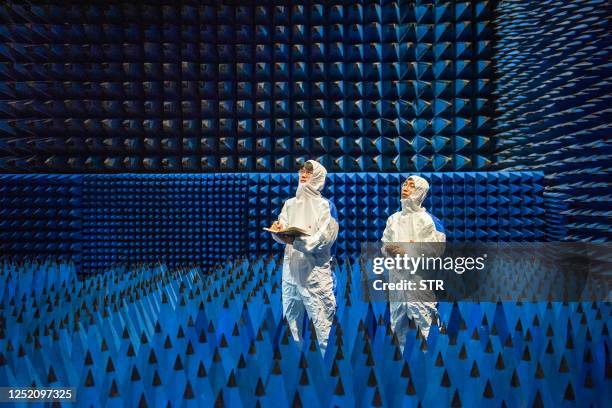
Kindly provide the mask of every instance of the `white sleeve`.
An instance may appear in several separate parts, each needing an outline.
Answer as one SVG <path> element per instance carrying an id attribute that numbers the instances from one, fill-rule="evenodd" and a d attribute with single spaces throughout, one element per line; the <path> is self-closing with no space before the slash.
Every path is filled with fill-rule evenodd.
<path id="1" fill-rule="evenodd" d="M 430 217 L 430 221 L 422 232 L 421 235 L 420 242 L 446 242 L 446 234 L 437 230 L 433 218 Z"/>
<path id="2" fill-rule="evenodd" d="M 333 245 L 337 238 L 339 226 L 336 220 L 331 215 L 328 201 L 324 201 L 320 212 L 320 216 L 317 221 L 318 229 L 315 233 L 309 236 L 297 237 L 294 239 L 293 248 L 301 252 L 308 253 L 318 253 L 329 249 Z"/>
<path id="3" fill-rule="evenodd" d="M 443 232 L 437 231 L 433 218 L 430 218 L 430 222 L 426 226 L 420 233 L 420 237 L 419 242 L 420 251 L 426 255 L 432 257 L 437 257 L 441 256 L 444 252 L 445 248 L 446 236 Z M 428 243 L 434 243 L 429 245 Z"/>
<path id="4" fill-rule="evenodd" d="M 283 206 L 280 214 L 278 218 L 279 223 L 284 227 L 288 227 L 287 203 L 287 202 L 285 202 Z M 277 235 L 278 234 L 271 234 L 272 238 L 277 242 L 281 244 L 285 245 L 285 242 L 280 239 Z"/>
<path id="5" fill-rule="evenodd" d="M 393 242 L 394 231 L 393 230 L 393 216 L 390 216 L 387 220 L 385 229 L 384 230 L 383 235 L 381 239 L 382 244 L 381 249 L 383 255 L 388 256 L 390 256 L 389 255 L 386 250 L 384 244 L 387 243 Z"/>
<path id="6" fill-rule="evenodd" d="M 393 242 L 393 232 L 394 234 L 393 227 L 393 216 L 390 216 L 387 220 L 385 229 L 384 230 L 381 240 L 383 243 L 392 242 Z"/>

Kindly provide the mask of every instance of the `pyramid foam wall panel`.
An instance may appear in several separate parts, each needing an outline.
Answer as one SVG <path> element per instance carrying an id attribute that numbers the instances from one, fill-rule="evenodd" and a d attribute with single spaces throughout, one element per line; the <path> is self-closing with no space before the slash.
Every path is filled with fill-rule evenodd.
<path id="1" fill-rule="evenodd" d="M 160 2 L 156 4 L 115 3 L 66 5 L 59 0 L 42 5 L 6 3 L 0 9 L 0 172 L 224 172 L 292 172 L 304 158 L 319 157 L 332 172 L 368 171 L 471 171 L 488 169 L 493 159 L 492 120 L 492 2 L 418 1 L 297 1 L 254 5 L 253 1 L 220 2 Z"/>
<path id="2" fill-rule="evenodd" d="M 210 174 L 32 175 L 0 175 L 0 188 L 8 194 L 1 197 L 0 222 L 7 227 L 0 230 L 0 242 L 8 255 L 80 255 L 74 259 L 84 272 L 101 271 L 114 264 L 163 262 L 171 267 L 194 264 L 210 267 L 228 256 L 281 250 L 262 229 L 276 219 L 285 201 L 296 193 L 297 173 L 218 173 Z M 420 173 L 432 186 L 424 205 L 444 223 L 448 239 L 454 241 L 543 241 L 560 233 L 557 225 L 548 225 L 546 210 L 558 210 L 557 203 L 544 200 L 543 174 L 538 172 L 453 172 L 449 173 Z M 399 208 L 400 184 L 408 174 L 358 173 L 329 173 L 323 194 L 334 202 L 338 212 L 340 230 L 336 248 L 337 257 L 352 256 L 359 252 L 362 242 L 379 241 L 387 218 Z"/>
<path id="3" fill-rule="evenodd" d="M 388 302 L 363 303 L 359 266 L 348 262 L 335 267 L 338 279 L 337 308 L 325 357 L 321 356 L 313 330 L 306 320 L 303 346 L 296 345 L 281 314 L 281 256 L 227 261 L 206 277 L 198 268 L 175 270 L 160 265 L 154 268 L 114 269 L 78 280 L 73 266 L 53 263 L 19 265 L 0 262 L 0 313 L 4 322 L 0 335 L 0 383 L 4 386 L 75 387 L 79 406 L 254 406 L 562 406 L 607 406 L 611 366 L 609 325 L 612 310 L 609 302 L 479 302 L 439 303 L 440 322 L 435 321 L 425 342 L 413 326 L 409 330 L 403 354 L 389 320 Z M 510 275 L 521 271 L 506 271 Z"/>
<path id="4" fill-rule="evenodd" d="M 565 230 L 558 229 L 559 238 L 569 240 L 610 241 L 612 209 L 608 179 L 612 166 L 612 148 L 609 142 L 610 129 L 611 79 L 610 56 L 612 52 L 609 23 L 609 3 L 603 0 L 591 0 L 505 1 L 498 2 L 495 24 L 498 38 L 494 51 L 497 74 L 495 97 L 497 110 L 495 131 L 498 139 L 494 168 L 506 170 L 539 170 L 545 172 L 550 196 L 558 205 L 553 217 L 565 216 L 566 220 L 561 222 Z"/>
<path id="5" fill-rule="evenodd" d="M 546 239 L 545 212 L 543 195 L 542 174 L 537 172 L 505 173 L 484 172 L 480 173 L 419 173 L 429 181 L 431 187 L 424 204 L 444 225 L 448 239 L 452 241 L 541 241 Z M 399 209 L 400 186 L 408 174 L 353 173 L 337 173 L 329 175 L 323 195 L 333 201 L 339 214 L 339 235 L 336 248 L 337 256 L 353 255 L 359 252 L 362 242 L 380 241 L 388 217 Z M 261 230 L 260 226 L 269 225 L 276 219 L 285 200 L 295 195 L 298 177 L 294 174 L 269 174 L 265 175 L 250 175 L 251 183 L 249 214 L 249 246 L 252 251 L 265 252 L 280 245 L 269 239 L 269 234 Z"/>
<path id="6" fill-rule="evenodd" d="M 0 175 L 0 255 L 23 259 L 33 256 L 44 258 L 48 257 L 79 262 L 81 250 L 82 212 L 82 194 L 80 176 L 48 175 L 29 175 Z"/>
<path id="7" fill-rule="evenodd" d="M 245 227 L 247 220 L 247 178 L 238 174 L 190 175 L 83 175 L 82 237 L 83 247 L 83 271 L 100 270 L 109 264 L 131 262 L 155 263 L 162 262 L 171 266 L 193 264 L 211 266 L 228 256 L 244 254 L 247 250 Z"/>

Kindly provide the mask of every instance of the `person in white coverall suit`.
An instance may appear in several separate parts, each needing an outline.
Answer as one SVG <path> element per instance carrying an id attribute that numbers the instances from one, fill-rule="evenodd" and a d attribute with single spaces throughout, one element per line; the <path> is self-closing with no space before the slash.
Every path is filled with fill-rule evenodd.
<path id="1" fill-rule="evenodd" d="M 276 234 L 271 235 L 278 242 L 286 244 L 283 261 L 282 278 L 282 293 L 283 315 L 287 319 L 293 338 L 301 344 L 301 327 L 305 310 L 313 323 L 321 351 L 325 352 L 336 306 L 334 291 L 335 281 L 331 265 L 332 261 L 331 249 L 338 235 L 337 214 L 333 203 L 322 197 L 321 193 L 323 189 L 327 173 L 326 169 L 316 161 L 308 160 L 301 169 L 296 196 L 286 201 L 276 222 L 272 225 L 271 229 L 280 229 L 286 227 L 298 227 L 308 231 L 310 235 L 295 238 Z"/>
<path id="2" fill-rule="evenodd" d="M 412 174 L 403 184 L 401 190 L 401 210 L 395 213 L 389 217 L 381 240 L 383 244 L 383 252 L 387 256 L 401 255 L 408 251 L 404 248 L 411 248 L 410 244 L 403 247 L 397 243 L 443 243 L 447 240 L 441 222 L 434 216 L 429 213 L 421 206 L 429 189 L 429 183 L 421 177 Z M 433 318 L 437 313 L 436 309 L 435 296 L 430 292 L 421 292 L 415 291 L 415 293 L 402 292 L 402 301 L 390 301 L 390 318 L 393 329 L 403 350 L 407 333 L 409 328 L 409 319 L 412 318 L 422 335 L 427 338 Z M 425 247 L 425 256 L 440 256 L 444 246 L 435 244 L 427 246 L 420 246 L 415 256 L 419 256 Z"/>

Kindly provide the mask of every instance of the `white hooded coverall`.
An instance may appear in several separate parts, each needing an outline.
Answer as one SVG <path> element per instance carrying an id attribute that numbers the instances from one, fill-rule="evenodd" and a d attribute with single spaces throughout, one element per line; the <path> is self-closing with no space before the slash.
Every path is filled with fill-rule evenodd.
<path id="1" fill-rule="evenodd" d="M 415 189 L 409 197 L 401 200 L 402 209 L 389 217 L 381 241 L 385 243 L 406 243 L 412 241 L 416 243 L 431 242 L 446 242 L 446 237 L 441 222 L 434 216 L 429 213 L 421 206 L 429 189 L 429 183 L 421 177 L 414 175 L 408 177 L 415 182 Z M 433 318 L 436 313 L 436 305 L 433 293 L 405 293 L 403 297 L 407 299 L 411 298 L 417 300 L 424 298 L 431 301 L 420 301 L 390 302 L 390 314 L 391 324 L 403 350 L 405 340 L 409 327 L 409 318 L 412 318 L 423 335 L 427 338 Z M 442 246 L 432 246 L 433 250 L 441 253 L 429 253 L 424 255 L 433 257 L 441 255 Z"/>
<path id="2" fill-rule="evenodd" d="M 278 220 L 283 227 L 300 227 L 310 232 L 310 236 L 296 237 L 293 244 L 287 244 L 284 252 L 282 276 L 282 292 L 283 314 L 289 324 L 293 337 L 297 342 L 301 341 L 301 326 L 305 310 L 313 323 L 321 351 L 325 352 L 334 314 L 336 309 L 336 301 L 334 293 L 334 278 L 331 266 L 332 258 L 331 250 L 338 234 L 338 225 L 336 211 L 332 203 L 321 196 L 327 173 L 326 169 L 316 161 L 309 160 L 313 167 L 312 177 L 305 183 L 300 183 L 295 196 L 286 201 L 282 209 Z M 285 243 L 273 234 L 273 238 L 280 243 Z"/>

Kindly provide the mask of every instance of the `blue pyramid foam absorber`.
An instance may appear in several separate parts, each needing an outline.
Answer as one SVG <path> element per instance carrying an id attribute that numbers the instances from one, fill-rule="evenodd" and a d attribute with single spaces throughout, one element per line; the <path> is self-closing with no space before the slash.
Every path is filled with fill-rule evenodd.
<path id="1" fill-rule="evenodd" d="M 148 5 L 140 8 L 127 4 L 66 6 L 57 0 L 46 7 L 5 7 L 3 17 L 11 26 L 2 31 L 4 64 L 0 70 L 7 81 L 0 82 L 0 172 L 116 173 L 189 172 L 288 172 L 296 170 L 296 159 L 302 155 L 296 139 L 307 136 L 335 139 L 364 137 L 371 143 L 382 137 L 423 138 L 429 147 L 433 138 L 446 137 L 450 143 L 435 142 L 437 157 L 434 161 L 431 148 L 406 151 L 392 146 L 381 153 L 371 150 L 348 153 L 327 144 L 318 154 L 329 157 L 330 171 L 467 171 L 491 169 L 495 147 L 480 140 L 493 137 L 491 100 L 493 58 L 492 1 L 479 1 L 472 6 L 446 1 L 433 6 L 419 1 L 404 5 L 397 2 L 348 4 L 338 1 L 323 5 L 300 0 L 288 5 L 221 4 Z M 520 6 L 503 6 L 510 11 L 497 17 L 505 35 L 510 20 L 523 18 Z M 511 62 L 502 51 L 499 66 L 510 69 Z M 425 158 L 392 161 L 406 154 Z M 284 140 L 273 148 L 266 140 Z M 121 29 L 120 21 L 136 22 Z M 514 81 L 510 81 L 508 93 L 514 93 Z M 270 157 L 259 161 L 263 150 Z"/>
<path id="2" fill-rule="evenodd" d="M 281 256 L 266 256 L 221 261 L 207 277 L 198 267 L 171 269 L 163 266 L 110 269 L 100 274 L 78 279 L 74 265 L 45 262 L 0 263 L 1 309 L 6 321 L 0 335 L 0 383 L 13 388 L 32 384 L 40 388 L 70 385 L 76 389 L 79 404 L 101 406 L 120 404 L 175 405 L 192 403 L 199 406 L 307 403 L 322 406 L 366 401 L 370 405 L 485 405 L 493 402 L 509 406 L 546 403 L 604 406 L 608 384 L 609 302 L 581 303 L 509 302 L 439 303 L 440 322 L 435 323 L 426 342 L 411 328 L 402 354 L 389 321 L 388 302 L 364 303 L 358 264 L 346 260 L 335 267 L 337 278 L 337 309 L 325 357 L 320 354 L 317 341 L 307 320 L 303 345 L 296 344 L 281 314 Z"/>
<path id="3" fill-rule="evenodd" d="M 604 140 L 608 133 L 609 121 L 606 114 L 609 82 L 607 14 L 604 1 L 581 0 L 569 3 L 557 0 L 545 3 L 534 1 L 501 2 L 493 22 L 499 37 L 493 50 L 499 77 L 496 81 L 497 114 L 495 131 L 503 142 L 495 155 L 500 169 L 555 169 L 547 175 L 547 190 L 545 194 L 558 203 L 549 213 L 547 223 L 556 229 L 555 235 L 561 239 L 593 241 L 609 241 L 609 225 L 604 220 L 610 213 L 609 200 L 602 200 L 609 192 L 609 187 L 593 181 L 605 177 L 610 169 L 610 146 Z M 539 34 L 535 36 L 527 27 L 534 22 L 534 15 L 539 16 L 537 20 Z M 539 57 L 536 61 L 526 57 L 534 50 L 538 50 Z M 536 122 L 531 119 L 536 112 L 544 120 Z M 574 68 L 568 72 L 565 68 L 570 61 Z M 565 30 L 566 25 L 572 26 L 570 30 Z"/>

